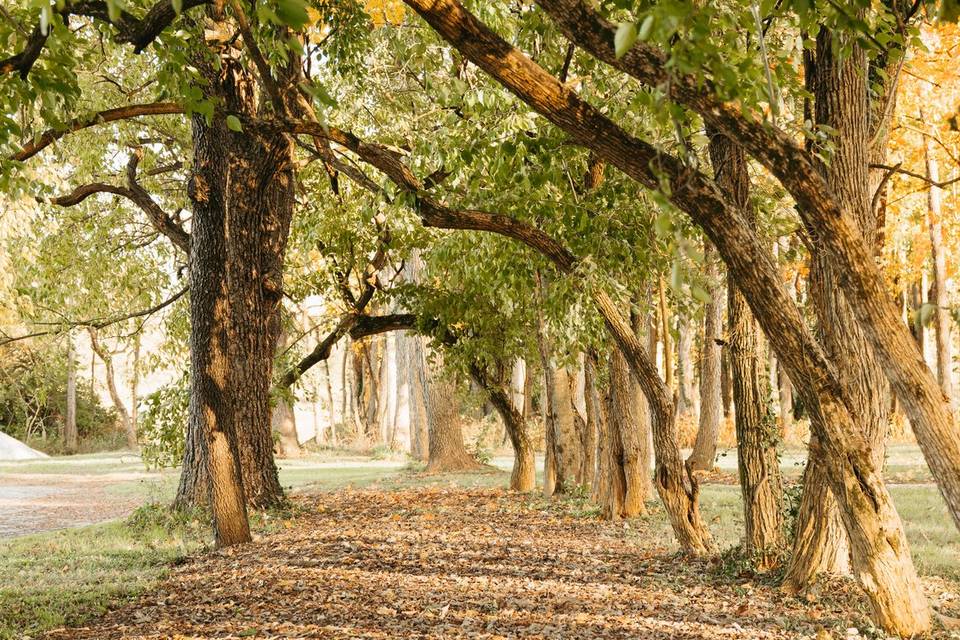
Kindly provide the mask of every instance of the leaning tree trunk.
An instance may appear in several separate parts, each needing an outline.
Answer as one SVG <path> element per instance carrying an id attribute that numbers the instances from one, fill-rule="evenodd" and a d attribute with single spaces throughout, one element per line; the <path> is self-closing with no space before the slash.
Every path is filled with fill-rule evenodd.
<path id="1" fill-rule="evenodd" d="M 728 354 L 732 374 L 737 440 L 739 478 L 744 507 L 745 535 L 744 553 L 762 570 L 772 568 L 776 563 L 783 540 L 782 502 L 783 490 L 776 447 L 777 441 L 776 425 L 768 406 L 769 392 L 764 366 L 766 355 L 761 347 L 760 331 L 744 298 L 732 276 L 728 275 Z M 719 186 L 726 191 L 730 201 L 744 212 L 752 225 L 756 227 L 756 213 L 749 210 L 749 179 L 745 152 L 725 135 L 711 130 L 709 148 L 714 171 Z"/>
<path id="2" fill-rule="evenodd" d="M 112 357 L 109 351 L 100 344 L 98 337 L 98 330 L 93 327 L 87 327 L 93 352 L 100 358 L 104 365 L 106 382 L 111 400 L 120 418 L 121 425 L 125 434 L 128 448 L 134 450 L 138 447 L 136 428 L 117 388 Z"/>
<path id="3" fill-rule="evenodd" d="M 510 489 L 523 492 L 534 491 L 536 484 L 536 476 L 535 453 L 533 443 L 529 436 L 522 410 L 522 403 L 518 408 L 512 383 L 509 391 L 504 384 L 493 383 L 480 366 L 476 365 L 471 368 L 472 378 L 486 391 L 491 403 L 500 415 L 514 451 L 514 461 L 510 481 Z"/>
<path id="4" fill-rule="evenodd" d="M 711 282 L 709 291 L 710 301 L 705 305 L 704 318 L 703 346 L 701 355 L 700 408 L 699 426 L 693 450 L 685 463 L 693 470 L 710 471 L 714 466 L 720 427 L 723 414 L 721 387 L 721 349 L 717 341 L 722 338 L 723 316 L 725 307 L 723 287 L 715 260 L 715 253 L 709 245 L 705 251 L 704 259 Z"/>
<path id="5" fill-rule="evenodd" d="M 846 531 L 851 538 L 856 573 L 873 606 L 876 621 L 887 631 L 904 635 L 924 633 L 930 629 L 929 608 L 914 569 L 901 522 L 884 483 L 865 453 L 867 446 L 852 417 L 834 368 L 806 327 L 800 313 L 784 291 L 774 262 L 741 215 L 727 204 L 709 181 L 659 150 L 625 132 L 529 58 L 498 36 L 454 0 L 403 0 L 470 60 L 572 137 L 649 189 L 661 187 L 663 174 L 651 167 L 668 168 L 671 181 L 670 197 L 710 238 L 737 280 L 809 412 L 818 418 L 811 422 L 826 449 L 831 487 L 840 503 Z M 925 421 L 921 427 L 926 445 L 936 442 L 951 444 L 944 430 L 947 424 L 929 390 L 928 370 L 921 371 L 916 360 L 897 364 L 891 356 L 901 352 L 904 357 L 913 358 L 913 345 L 903 346 L 904 331 L 898 318 L 887 313 L 874 287 L 880 280 L 865 261 L 862 246 L 848 236 L 843 216 L 815 221 L 827 229 L 832 250 L 847 265 L 852 273 L 845 284 L 870 314 L 871 342 L 876 345 L 882 341 L 879 327 L 895 338 L 895 344 L 884 352 L 894 380 L 912 414 Z M 681 467 L 669 399 L 654 367 L 611 300 L 601 291 L 591 292 L 612 334 L 623 348 L 651 404 L 658 461 L 658 489 L 663 487 L 661 472 L 676 478 L 667 482 L 678 484 L 674 470 Z M 566 31 L 610 64 L 616 64 L 611 37 L 612 25 L 591 26 L 588 6 L 575 0 L 537 0 Z M 769 155 L 763 156 L 787 184 L 821 212 L 830 212 L 828 195 L 800 187 L 818 184 L 805 173 L 793 179 Z M 762 155 L 755 130 L 708 100 L 710 113 L 731 130 L 755 135 L 750 148 Z M 954 462 L 955 448 L 938 455 L 925 446 L 924 452 L 941 473 Z M 949 502 L 960 494 L 960 476 L 938 478 Z M 918 397 L 910 397 L 905 388 L 910 380 L 917 382 Z M 665 500 L 672 524 L 677 527 L 673 514 L 684 512 Z M 623 63 L 644 63 L 643 59 L 629 53 Z M 699 95 L 691 84 L 681 88 Z"/>
<path id="6" fill-rule="evenodd" d="M 816 121 L 838 130 L 834 154 L 828 168 L 823 169 L 836 196 L 852 215 L 867 246 L 874 247 L 879 224 L 872 208 L 869 184 L 868 95 L 865 87 L 866 59 L 861 50 L 842 60 L 836 60 L 831 50 L 832 38 L 825 29 L 818 38 L 817 61 L 808 60 L 808 84 L 815 97 Z M 857 314 L 840 290 L 839 274 L 831 258 L 820 249 L 813 253 L 810 277 L 810 298 L 816 313 L 821 344 L 836 366 L 845 394 L 870 446 L 870 458 L 878 472 L 882 466 L 885 436 L 889 421 L 888 385 L 885 376 L 863 331 L 856 320 Z M 804 475 L 804 491 L 797 517 L 794 552 L 783 583 L 786 590 L 795 592 L 811 584 L 819 573 L 845 573 L 848 569 L 848 546 L 835 500 L 828 493 L 823 452 L 814 435 L 811 439 L 808 468 Z"/>
<path id="7" fill-rule="evenodd" d="M 213 516 L 215 536 L 218 547 L 250 541 L 250 537 L 234 417 L 234 403 L 230 386 L 232 333 L 229 290 L 227 280 L 226 213 L 227 165 L 223 160 L 227 155 L 227 128 L 222 119 L 216 118 L 209 127 L 202 116 L 193 116 L 194 171 L 187 190 L 193 204 L 190 264 L 190 319 L 191 387 L 185 456 L 176 502 L 181 507 L 209 503 Z"/>

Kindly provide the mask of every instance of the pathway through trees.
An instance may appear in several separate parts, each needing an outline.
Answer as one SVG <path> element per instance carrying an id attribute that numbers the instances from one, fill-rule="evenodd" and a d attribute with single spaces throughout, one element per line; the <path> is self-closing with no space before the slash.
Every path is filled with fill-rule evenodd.
<path id="1" fill-rule="evenodd" d="M 313 638 L 638 638 L 761 638 L 842 637 L 850 627 L 867 625 L 866 602 L 852 582 L 837 580 L 804 599 L 787 598 L 752 574 L 725 565 L 722 560 L 677 562 L 667 532 L 657 527 L 664 514 L 649 522 L 604 523 L 576 512 L 578 502 L 548 502 L 495 489 L 433 488 L 400 491 L 352 490 L 295 498 L 296 518 L 284 524 L 280 531 L 249 544 L 198 556 L 179 566 L 159 589 L 85 627 L 51 632 L 50 638 L 90 639 L 200 637 Z M 933 597 L 936 582 L 925 585 Z"/>

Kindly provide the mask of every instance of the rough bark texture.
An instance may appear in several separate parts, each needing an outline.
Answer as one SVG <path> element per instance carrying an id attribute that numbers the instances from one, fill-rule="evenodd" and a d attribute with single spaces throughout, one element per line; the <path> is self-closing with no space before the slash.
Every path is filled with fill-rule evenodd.
<path id="1" fill-rule="evenodd" d="M 700 386 L 700 408 L 699 427 L 693 449 L 686 463 L 693 470 L 710 471 L 714 466 L 718 439 L 723 412 L 721 389 L 721 347 L 716 341 L 722 337 L 723 318 L 725 307 L 725 297 L 723 287 L 715 261 L 715 253 L 709 246 L 705 252 L 705 259 L 711 284 L 709 292 L 711 298 L 704 309 L 704 322 L 703 345 L 701 355 Z"/>
<path id="2" fill-rule="evenodd" d="M 619 349 L 612 349 L 609 366 L 609 388 L 607 400 L 608 444 L 606 450 L 610 474 L 608 479 L 609 487 L 603 506 L 603 518 L 610 519 L 629 518 L 646 513 L 645 502 L 649 495 L 650 483 L 647 461 L 647 435 L 642 427 L 644 420 L 640 410 L 640 389 L 631 375 L 628 363 Z"/>
<path id="3" fill-rule="evenodd" d="M 850 415 L 834 371 L 781 285 L 774 262 L 738 210 L 729 206 L 706 178 L 665 153 L 623 131 L 528 58 L 497 36 L 454 0 L 404 0 L 439 33 L 469 59 L 581 144 L 652 190 L 657 188 L 664 174 L 670 177 L 670 199 L 705 231 L 732 272 L 810 412 L 818 414 L 823 444 L 829 451 L 831 485 L 842 506 L 845 528 L 854 540 L 856 573 L 872 604 L 877 622 L 889 631 L 906 635 L 924 632 L 930 628 L 929 610 L 914 570 L 901 523 L 883 481 L 864 452 L 867 446 Z M 765 128 L 746 126 L 749 122 L 721 117 L 735 107 L 708 100 L 707 107 L 699 103 L 694 82 L 679 88 L 692 94 L 688 103 L 730 129 L 726 131 L 761 156 L 802 204 L 822 212 L 830 208 L 830 195 L 807 170 L 791 178 L 791 168 L 805 169 L 804 160 L 793 154 L 783 158 L 767 152 L 791 147 L 788 141 L 769 151 L 756 142 L 769 143 Z M 866 263 L 862 246 L 851 239 L 842 214 L 816 217 L 821 226 L 829 226 L 832 248 L 845 257 L 844 266 L 858 274 L 849 283 L 859 302 L 870 309 L 878 326 L 890 333 L 907 332 L 894 315 L 897 326 L 888 328 L 880 297 L 881 277 Z M 612 45 L 614 26 L 602 24 L 585 4 L 563 0 L 541 0 L 541 4 L 571 37 L 610 64 L 618 64 Z M 927 424 L 935 441 L 948 437 L 937 429 L 944 426 L 916 366 L 898 367 L 901 384 L 915 379 L 925 391 L 911 409 L 931 420 Z M 654 432 L 661 431 L 665 414 L 660 398 L 645 387 L 654 416 Z M 631 333 L 610 327 L 619 342 L 633 356 Z M 629 53 L 620 60 L 625 66 L 636 59 Z M 664 76 L 662 67 L 651 71 L 658 81 Z M 635 369 L 643 385 L 652 378 Z M 641 79 L 650 80 L 642 68 L 633 70 Z M 956 474 L 957 495 L 960 499 L 960 474 Z M 635 358 L 630 363 L 642 365 L 646 358 Z M 912 343 L 901 357 L 916 351 Z M 600 308 L 607 301 L 594 297 Z M 658 489 L 662 479 L 658 468 Z"/>
<path id="4" fill-rule="evenodd" d="M 818 37 L 816 59 L 807 54 L 807 84 L 814 96 L 816 121 L 838 130 L 829 167 L 822 167 L 829 184 L 851 218 L 856 221 L 860 234 L 868 246 L 874 246 L 879 224 L 872 208 L 869 187 L 869 108 L 866 81 L 866 55 L 857 47 L 849 57 L 839 60 L 834 57 L 831 46 L 833 37 L 824 29 Z M 870 447 L 872 461 L 878 470 L 882 467 L 885 437 L 889 421 L 888 384 L 870 344 L 855 319 L 857 315 L 840 289 L 837 268 L 831 256 L 820 249 L 812 254 L 809 290 L 821 344 L 836 367 L 846 396 Z M 812 437 L 808 464 L 810 471 L 804 474 L 804 494 L 797 517 L 795 548 L 784 582 L 785 590 L 794 591 L 804 588 L 820 573 L 842 573 L 848 569 L 847 546 L 835 500 L 825 495 L 826 477 L 822 451 Z"/>
<path id="5" fill-rule="evenodd" d="M 236 398 L 236 428 L 240 443 L 240 456 L 248 502 L 256 508 L 267 508 L 282 503 L 283 495 L 273 457 L 273 440 L 271 428 L 270 390 L 274 358 L 280 332 L 279 304 L 281 300 L 283 259 L 294 205 L 293 144 L 289 135 L 246 133 L 230 135 L 233 157 L 230 169 L 228 211 L 228 283 L 230 287 L 234 334 L 233 386 L 241 391 Z M 238 86 L 237 98 L 243 101 L 237 106 L 255 114 L 256 104 L 250 95 L 255 89 L 254 78 L 245 78 Z"/>
<path id="6" fill-rule="evenodd" d="M 434 369 L 431 373 L 426 400 L 429 434 L 429 457 L 425 472 L 432 473 L 479 470 L 484 467 L 465 448 L 462 431 L 456 385 L 454 381 L 444 376 L 440 369 L 442 365 L 435 358 Z"/>
<path id="7" fill-rule="evenodd" d="M 769 392 L 764 365 L 766 354 L 761 345 L 760 331 L 742 294 L 737 288 L 735 276 L 728 276 L 728 353 L 732 375 L 740 486 L 743 499 L 745 525 L 744 554 L 762 570 L 772 568 L 776 563 L 783 540 L 782 502 L 783 492 L 776 445 L 777 437 L 775 422 L 769 407 Z M 749 196 L 750 188 L 746 157 L 742 149 L 725 136 L 709 129 L 710 135 L 709 151 L 718 185 L 726 191 L 728 200 L 744 212 L 751 224 L 756 225 L 756 213 L 750 211 Z"/>
<path id="8" fill-rule="evenodd" d="M 227 128 L 220 118 L 209 127 L 201 116 L 193 116 L 194 171 L 188 191 L 193 204 L 192 236 L 193 246 L 190 254 L 191 388 L 185 457 L 176 502 L 180 507 L 207 503 L 211 507 L 217 544 L 223 546 L 250 541 L 250 536 L 234 420 L 234 404 L 229 382 L 231 332 L 230 297 L 227 283 L 226 208 L 228 170 L 225 161 Z"/>

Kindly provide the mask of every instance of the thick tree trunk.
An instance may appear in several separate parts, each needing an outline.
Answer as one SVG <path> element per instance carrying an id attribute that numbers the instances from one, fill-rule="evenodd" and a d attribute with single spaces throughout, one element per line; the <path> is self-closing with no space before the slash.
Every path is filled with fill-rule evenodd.
<path id="1" fill-rule="evenodd" d="M 580 367 L 577 378 L 577 386 L 576 403 L 578 412 L 582 411 L 582 428 L 580 432 L 580 468 L 578 474 L 579 482 L 582 487 L 591 488 L 595 480 L 597 460 L 597 418 L 595 408 L 592 404 L 590 397 L 594 374 L 589 354 L 583 353 L 580 357 Z"/>
<path id="2" fill-rule="evenodd" d="M 185 457 L 176 502 L 181 507 L 209 503 L 213 516 L 215 537 L 218 547 L 250 541 L 250 536 L 234 418 L 235 406 L 230 382 L 232 341 L 229 287 L 227 281 L 226 213 L 228 170 L 223 158 L 227 155 L 227 128 L 219 117 L 210 128 L 201 115 L 193 116 L 194 170 L 188 190 L 193 206 L 190 264 L 190 318 L 191 388 Z"/>
<path id="3" fill-rule="evenodd" d="M 443 374 L 441 362 L 437 354 L 431 374 L 426 399 L 429 433 L 429 457 L 425 472 L 432 473 L 470 471 L 482 469 L 483 465 L 470 455 L 464 444 L 456 383 Z"/>
<path id="4" fill-rule="evenodd" d="M 705 305 L 704 322 L 703 345 L 701 357 L 700 401 L 700 412 L 699 427 L 693 449 L 686 463 L 693 470 L 711 471 L 714 466 L 720 427 L 723 414 L 721 387 L 721 349 L 717 341 L 722 338 L 723 319 L 725 304 L 723 287 L 715 261 L 715 253 L 709 246 L 705 252 L 705 259 L 711 284 L 709 291 L 711 300 Z"/>
<path id="5" fill-rule="evenodd" d="M 774 418 L 769 411 L 769 391 L 764 367 L 765 353 L 761 346 L 761 335 L 750 310 L 732 275 L 728 275 L 728 354 L 732 374 L 737 440 L 739 478 L 744 507 L 745 533 L 744 554 L 762 570 L 773 568 L 783 544 L 782 500 L 783 492 L 776 445 L 777 436 Z M 745 152 L 727 137 L 711 129 L 709 151 L 718 184 L 727 194 L 728 200 L 743 211 L 752 225 L 756 226 L 756 212 L 750 211 L 749 196 L 750 185 Z"/>
<path id="6" fill-rule="evenodd" d="M 859 227 L 859 232 L 868 246 L 875 246 L 879 224 L 872 209 L 869 185 L 868 96 L 865 85 L 866 59 L 861 50 L 842 60 L 835 59 L 831 50 L 832 38 L 825 29 L 818 38 L 817 61 L 808 59 L 808 85 L 815 97 L 816 122 L 832 126 L 838 133 L 829 168 L 823 168 L 829 184 Z M 870 447 L 870 457 L 877 470 L 881 470 L 884 451 L 884 440 L 889 421 L 888 384 L 870 345 L 856 319 L 857 314 L 841 291 L 837 270 L 831 257 L 821 250 L 812 255 L 809 292 L 817 317 L 820 342 L 837 369 L 847 398 Z M 804 493 L 810 493 L 810 499 L 802 499 L 797 518 L 794 553 L 784 581 L 784 588 L 789 591 L 804 589 L 820 572 L 839 573 L 848 569 L 847 544 L 834 499 L 824 497 L 827 481 L 821 449 L 812 440 L 809 458 L 810 473 L 804 474 Z"/>
<path id="7" fill-rule="evenodd" d="M 576 413 L 571 392 L 571 381 L 573 377 L 569 368 L 563 367 L 554 370 L 553 379 L 554 386 L 551 396 L 554 416 L 553 449 L 557 480 L 556 492 L 565 493 L 574 489 L 578 481 L 580 442 L 576 426 Z"/>
<path id="8" fill-rule="evenodd" d="M 604 518 L 612 520 L 632 517 L 646 513 L 645 502 L 649 494 L 650 485 L 646 434 L 642 426 L 646 417 L 641 414 L 640 388 L 631 375 L 629 366 L 621 351 L 616 348 L 611 351 L 609 366 L 609 390 L 607 398 L 607 439 L 605 450 L 608 468 L 607 487 L 602 513 Z"/>
<path id="9" fill-rule="evenodd" d="M 67 371 L 66 388 L 66 412 L 63 433 L 64 448 L 67 454 L 77 453 L 78 445 L 77 409 L 76 392 L 76 372 L 75 355 L 72 336 L 67 331 L 67 358 L 66 367 Z"/>
<path id="10" fill-rule="evenodd" d="M 273 364 L 281 329 L 280 306 L 283 289 L 283 262 L 294 204 L 294 151 L 292 139 L 284 134 L 250 131 L 230 135 L 232 151 L 227 212 L 227 274 L 231 297 L 233 366 L 231 383 L 238 392 L 235 398 L 236 425 L 247 500 L 252 507 L 265 508 L 277 505 L 284 499 L 274 460 L 270 398 Z M 227 106 L 253 117 L 259 111 L 254 96 L 256 81 L 250 76 L 238 74 L 234 81 L 236 102 Z"/>
<path id="11" fill-rule="evenodd" d="M 945 256 L 941 218 L 941 188 L 932 183 L 928 190 L 928 205 L 927 220 L 931 245 L 931 258 L 933 266 L 931 302 L 934 306 L 933 316 L 936 350 L 937 376 L 944 394 L 950 399 L 952 407 L 956 408 L 956 401 L 954 397 L 952 364 L 949 308 Z M 939 182 L 939 171 L 936 157 L 933 152 L 931 136 L 926 136 L 924 149 L 927 178 L 933 183 Z"/>
<path id="12" fill-rule="evenodd" d="M 126 406 L 120 396 L 117 388 L 112 356 L 99 342 L 97 329 L 93 327 L 87 327 L 93 352 L 100 358 L 104 365 L 106 382 L 111 401 L 120 419 L 121 425 L 126 437 L 128 449 L 136 450 L 138 445 L 136 429 L 131 418 Z"/>

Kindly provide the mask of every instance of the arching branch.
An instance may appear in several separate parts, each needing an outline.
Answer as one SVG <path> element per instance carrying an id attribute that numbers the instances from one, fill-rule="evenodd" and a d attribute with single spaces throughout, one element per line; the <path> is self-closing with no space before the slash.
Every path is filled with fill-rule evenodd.
<path id="1" fill-rule="evenodd" d="M 186 254 L 190 254 L 190 235 L 162 209 L 144 188 L 139 183 L 136 178 L 137 168 L 143 152 L 137 147 L 132 153 L 126 169 L 128 186 L 123 187 L 102 183 L 94 183 L 80 186 L 68 194 L 46 200 L 51 204 L 67 207 L 76 205 L 93 195 L 99 193 L 109 193 L 127 198 L 144 211 L 152 226 Z"/>
<path id="2" fill-rule="evenodd" d="M 32 157 L 58 140 L 69 134 L 102 124 L 144 116 L 179 114 L 186 112 L 180 104 L 168 102 L 158 102 L 156 103 L 135 104 L 102 111 L 73 120 L 64 129 L 50 129 L 44 132 L 40 137 L 24 146 L 21 150 L 9 156 L 10 160 L 24 161 Z"/>
<path id="3" fill-rule="evenodd" d="M 172 0 L 158 0 L 141 19 L 122 9 L 119 18 L 115 21 L 111 20 L 106 2 L 102 0 L 79 0 L 74 2 L 67 2 L 59 9 L 54 10 L 67 22 L 71 16 L 80 16 L 111 24 L 115 29 L 114 41 L 123 44 L 133 44 L 135 53 L 139 54 L 161 34 L 173 21 L 177 15 Z M 42 51 L 52 29 L 49 25 L 45 34 L 38 24 L 31 33 L 23 50 L 20 52 L 0 61 L 0 75 L 16 72 L 25 80 Z M 185 11 L 203 5 L 210 4 L 211 0 L 182 0 L 181 10 Z"/>

